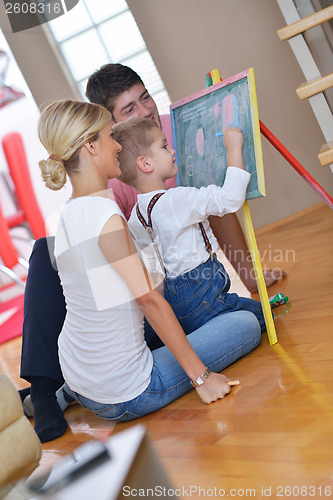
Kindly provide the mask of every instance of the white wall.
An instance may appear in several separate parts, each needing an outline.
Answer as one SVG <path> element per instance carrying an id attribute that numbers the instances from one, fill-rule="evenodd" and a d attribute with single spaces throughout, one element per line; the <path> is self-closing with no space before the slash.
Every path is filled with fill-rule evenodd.
<path id="1" fill-rule="evenodd" d="M 333 195 L 333 175 L 329 168 L 320 165 L 317 155 L 325 140 L 308 101 L 299 101 L 295 89 L 304 82 L 304 76 L 288 43 L 280 41 L 276 30 L 286 25 L 276 0 L 157 0 L 127 0 L 172 100 L 174 101 L 198 91 L 205 86 L 205 73 L 217 67 L 223 79 L 250 67 L 254 67 L 260 118 L 329 194 Z M 254 225 L 258 228 L 323 201 L 263 137 L 262 139 L 267 197 L 249 202 Z M 330 70 L 333 71 L 333 53 Z"/>
<path id="2" fill-rule="evenodd" d="M 37 130 L 37 124 L 40 113 L 38 107 L 31 96 L 23 98 L 8 105 L 0 110 L 0 139 L 7 133 L 14 131 L 19 132 L 22 136 L 30 170 L 31 179 L 44 217 L 46 217 L 70 196 L 70 191 L 69 186 L 58 192 L 54 192 L 46 188 L 41 178 L 38 162 L 48 156 L 45 150 L 38 139 Z M 7 171 L 7 164 L 1 145 L 0 152 L 0 171 Z M 7 216 L 14 211 L 10 203 L 6 202 L 3 210 Z M 6 199 L 2 183 L 0 191 L 2 200 Z"/>
<path id="3" fill-rule="evenodd" d="M 20 133 L 22 137 L 30 170 L 31 178 L 42 212 L 45 218 L 69 196 L 68 191 L 66 188 L 59 192 L 53 192 L 46 188 L 41 178 L 38 166 L 38 161 L 46 157 L 47 154 L 40 142 L 37 133 L 37 124 L 40 114 L 40 112 L 13 55 L 4 35 L 0 32 L 0 49 L 6 52 L 9 57 L 9 65 L 6 74 L 6 85 L 10 86 L 20 91 L 24 92 L 26 96 L 8 104 L 4 107 L 0 109 L 0 142 L 7 133 L 15 131 Z M 15 207 L 12 201 L 12 198 L 2 175 L 0 183 L 0 197 L 2 209 L 5 215 L 12 215 L 15 211 Z M 9 171 L 1 143 L 0 148 L 0 174 Z"/>

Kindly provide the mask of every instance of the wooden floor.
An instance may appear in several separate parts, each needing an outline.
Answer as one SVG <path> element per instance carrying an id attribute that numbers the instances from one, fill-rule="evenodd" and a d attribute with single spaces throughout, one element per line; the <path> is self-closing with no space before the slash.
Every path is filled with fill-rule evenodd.
<path id="1" fill-rule="evenodd" d="M 232 389 L 232 393 L 222 400 L 206 407 L 200 402 L 194 390 L 164 409 L 132 423 L 112 425 L 77 405 L 65 411 L 69 428 L 63 437 L 43 445 L 43 454 L 40 466 L 34 474 L 40 474 L 66 454 L 82 443 L 93 438 L 103 438 L 141 422 L 146 426 L 148 433 L 173 485 L 178 488 L 201 487 L 201 495 L 193 493 L 192 498 L 211 496 L 213 488 L 222 489 L 233 498 L 256 497 L 326 498 L 333 497 L 333 260 L 333 212 L 323 203 L 313 208 L 268 228 L 257 232 L 257 241 L 264 263 L 270 267 L 281 267 L 289 274 L 285 280 L 269 289 L 269 295 L 282 290 L 289 298 L 291 303 L 276 310 L 276 326 L 279 342 L 276 346 L 270 347 L 264 333 L 260 346 L 252 353 L 224 371 L 227 376 L 240 378 L 241 385 Z M 19 389 L 27 384 L 19 378 L 19 367 L 21 338 L 0 345 L 0 371 L 6 373 Z"/>

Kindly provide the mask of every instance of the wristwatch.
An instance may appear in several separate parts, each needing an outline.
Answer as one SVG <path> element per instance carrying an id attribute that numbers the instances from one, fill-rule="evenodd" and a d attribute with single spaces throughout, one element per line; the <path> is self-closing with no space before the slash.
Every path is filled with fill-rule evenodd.
<path id="1" fill-rule="evenodd" d="M 211 373 L 211 372 L 207 367 L 205 371 L 202 375 L 201 375 L 195 380 L 191 380 L 191 383 L 194 388 L 195 386 L 195 388 L 200 386 L 204 383 Z"/>

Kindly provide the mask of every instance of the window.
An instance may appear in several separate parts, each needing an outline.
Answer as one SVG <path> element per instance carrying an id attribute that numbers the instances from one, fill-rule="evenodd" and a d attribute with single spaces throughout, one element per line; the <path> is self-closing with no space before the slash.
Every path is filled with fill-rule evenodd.
<path id="1" fill-rule="evenodd" d="M 121 63 L 130 67 L 139 74 L 156 103 L 161 114 L 169 113 L 170 99 L 155 65 L 148 51 L 143 38 L 125 0 L 80 0 L 76 7 L 62 16 L 48 23 L 48 24 L 83 98 L 85 93 L 86 83 L 89 76 L 104 64 L 111 63 Z"/>
<path id="2" fill-rule="evenodd" d="M 19 91 L 23 91 L 27 96 L 31 96 L 31 93 L 19 68 L 13 55 L 6 39 L 1 29 L 0 30 L 0 51 L 5 53 L 0 55 L 0 86 L 4 84 L 10 86 Z"/>

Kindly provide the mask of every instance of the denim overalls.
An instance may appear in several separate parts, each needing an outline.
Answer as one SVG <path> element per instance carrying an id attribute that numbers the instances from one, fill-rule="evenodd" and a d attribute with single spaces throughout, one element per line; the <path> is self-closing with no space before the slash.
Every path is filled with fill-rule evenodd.
<path id="1" fill-rule="evenodd" d="M 262 333 L 266 328 L 261 303 L 253 299 L 239 296 L 235 293 L 228 293 L 230 288 L 230 278 L 224 267 L 218 260 L 214 253 L 202 223 L 199 223 L 207 251 L 209 256 L 206 262 L 191 270 L 174 278 L 169 277 L 164 267 L 154 236 L 151 219 L 151 212 L 155 204 L 164 193 L 158 193 L 149 202 L 147 211 L 148 217 L 148 224 L 144 219 L 137 204 L 136 210 L 137 216 L 144 227 L 148 231 L 161 264 L 165 271 L 164 288 L 164 296 L 171 306 L 184 331 L 187 335 L 197 329 L 211 319 L 221 314 L 234 311 L 245 310 L 254 313 L 259 322 Z"/>

